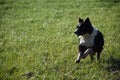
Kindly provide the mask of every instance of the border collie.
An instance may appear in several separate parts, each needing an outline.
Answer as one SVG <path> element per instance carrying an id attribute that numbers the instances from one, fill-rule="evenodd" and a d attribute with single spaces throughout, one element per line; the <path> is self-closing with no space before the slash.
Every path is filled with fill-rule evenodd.
<path id="1" fill-rule="evenodd" d="M 81 58 L 84 58 L 88 56 L 89 54 L 92 62 L 93 60 L 93 56 L 96 52 L 97 54 L 97 60 L 101 59 L 100 58 L 100 54 L 102 51 L 104 43 L 104 41 L 102 33 L 94 27 L 92 25 L 89 19 L 90 18 L 87 18 L 84 20 L 80 18 L 79 17 L 79 22 L 76 29 L 74 33 L 80 38 L 79 49 L 78 56 L 76 60 L 74 61 L 77 63 L 79 63 Z"/>

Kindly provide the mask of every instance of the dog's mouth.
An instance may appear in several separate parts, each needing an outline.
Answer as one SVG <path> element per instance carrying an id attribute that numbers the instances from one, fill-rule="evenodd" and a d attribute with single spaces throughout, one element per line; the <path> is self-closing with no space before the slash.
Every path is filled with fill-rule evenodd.
<path id="1" fill-rule="evenodd" d="M 75 35 L 79 36 L 81 35 L 77 34 Z"/>
<path id="2" fill-rule="evenodd" d="M 76 32 L 73 33 L 76 34 L 78 36 L 80 35 Z"/>
<path id="3" fill-rule="evenodd" d="M 74 33 L 78 36 L 85 34 L 84 33 L 84 32 L 77 33 L 79 32 L 75 31 Z"/>

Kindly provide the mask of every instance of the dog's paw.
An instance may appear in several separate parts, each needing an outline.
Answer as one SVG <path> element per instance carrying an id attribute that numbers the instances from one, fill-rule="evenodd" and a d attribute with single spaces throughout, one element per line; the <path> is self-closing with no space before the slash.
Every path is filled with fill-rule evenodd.
<path id="1" fill-rule="evenodd" d="M 75 62 L 78 63 L 81 61 L 77 59 L 76 58 Z"/>

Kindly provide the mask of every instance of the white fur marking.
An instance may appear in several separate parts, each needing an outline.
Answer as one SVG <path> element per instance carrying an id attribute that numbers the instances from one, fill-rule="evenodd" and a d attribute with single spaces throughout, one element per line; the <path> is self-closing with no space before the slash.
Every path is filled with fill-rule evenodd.
<path id="1" fill-rule="evenodd" d="M 78 53 L 77 61 L 78 60 L 80 60 L 80 54 L 82 53 Z"/>
<path id="2" fill-rule="evenodd" d="M 92 47 L 94 44 L 94 39 L 98 32 L 98 30 L 94 28 L 93 32 L 90 34 L 88 34 L 88 33 L 81 36 L 79 36 L 80 40 L 80 44 L 87 47 Z"/>

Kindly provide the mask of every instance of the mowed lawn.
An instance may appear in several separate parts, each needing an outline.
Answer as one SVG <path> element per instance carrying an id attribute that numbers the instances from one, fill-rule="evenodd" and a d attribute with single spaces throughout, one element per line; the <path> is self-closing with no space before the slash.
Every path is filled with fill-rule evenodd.
<path id="1" fill-rule="evenodd" d="M 57 80 L 120 80 L 120 4 L 119 0 L 0 0 L 0 80 Z M 75 62 L 76 56 L 77 58 L 78 46 L 79 42 L 77 36 L 73 33 L 75 29 L 78 22 L 79 17 L 84 19 L 89 17 L 93 25 L 97 28 L 103 33 L 105 42 L 104 49 L 102 52 L 100 61 L 97 61 L 95 56 L 94 62 L 91 63 L 89 56 L 85 59 L 81 59 L 81 63 L 77 64 Z"/>

